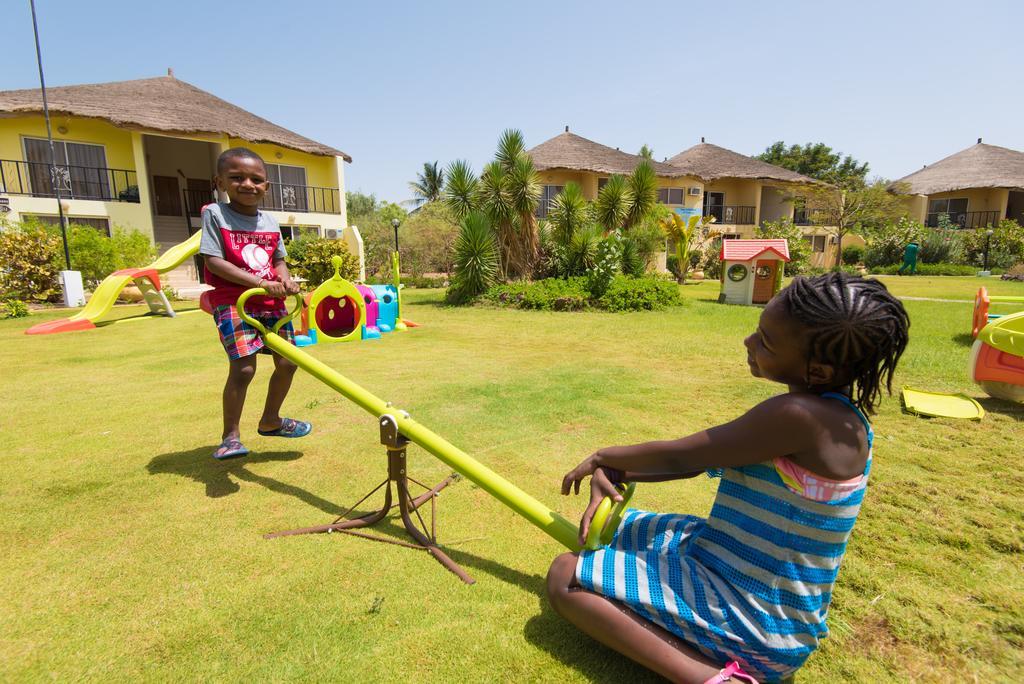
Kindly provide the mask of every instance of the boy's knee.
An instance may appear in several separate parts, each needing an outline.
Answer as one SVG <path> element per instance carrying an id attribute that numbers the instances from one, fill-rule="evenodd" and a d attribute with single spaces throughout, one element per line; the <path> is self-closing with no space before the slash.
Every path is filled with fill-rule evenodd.
<path id="1" fill-rule="evenodd" d="M 290 373 L 294 373 L 298 366 L 290 360 L 281 356 L 275 355 L 275 369 L 279 371 Z"/>
<path id="2" fill-rule="evenodd" d="M 568 593 L 575 578 L 575 571 L 577 559 L 577 555 L 573 553 L 563 553 L 553 560 L 547 574 L 546 583 L 546 591 L 550 604 L 558 611 L 562 600 Z"/>
<path id="3" fill-rule="evenodd" d="M 254 378 L 256 370 L 255 356 L 252 356 L 234 360 L 230 363 L 229 373 L 229 381 L 246 384 L 247 385 Z"/>

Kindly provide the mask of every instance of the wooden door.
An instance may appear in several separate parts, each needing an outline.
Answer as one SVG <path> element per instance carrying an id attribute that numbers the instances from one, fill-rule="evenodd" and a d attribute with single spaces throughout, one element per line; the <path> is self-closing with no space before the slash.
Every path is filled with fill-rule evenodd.
<path id="1" fill-rule="evenodd" d="M 752 298 L 753 304 L 764 304 L 768 302 L 774 294 L 777 271 L 779 262 L 775 260 L 759 260 L 755 262 L 754 273 L 754 280 Z"/>
<path id="2" fill-rule="evenodd" d="M 178 181 L 177 177 L 153 176 L 153 189 L 156 208 L 155 215 L 168 216 L 181 216 L 182 212 Z"/>
<path id="3" fill-rule="evenodd" d="M 197 217 L 201 216 L 201 210 L 204 206 L 213 202 L 212 180 L 205 179 L 187 178 L 186 201 L 186 208 L 190 216 Z"/>

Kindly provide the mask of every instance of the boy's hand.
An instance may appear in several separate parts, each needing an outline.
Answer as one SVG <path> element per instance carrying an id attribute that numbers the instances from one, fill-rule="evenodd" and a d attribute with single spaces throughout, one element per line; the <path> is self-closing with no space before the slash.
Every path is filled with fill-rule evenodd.
<path id="1" fill-rule="evenodd" d="M 598 467 L 596 463 L 596 453 L 588 457 L 572 470 L 564 476 L 561 487 L 561 494 L 568 495 L 575 489 L 575 494 L 579 494 L 581 482 L 588 476 L 592 475 Z"/>
<path id="2" fill-rule="evenodd" d="M 289 276 L 279 276 L 279 280 L 284 287 L 287 294 L 292 295 L 300 293 L 302 287 Z"/>
<path id="3" fill-rule="evenodd" d="M 607 496 L 617 503 L 622 501 L 622 496 L 614 484 L 622 474 L 617 471 L 599 467 L 594 472 L 591 478 L 591 496 L 589 504 L 583 514 L 580 525 L 580 533 L 579 540 L 582 546 L 585 542 L 593 517 L 601 501 Z"/>
<path id="4" fill-rule="evenodd" d="M 275 298 L 281 299 L 285 298 L 288 294 L 284 284 L 275 280 L 268 280 L 264 279 L 262 282 L 262 288 L 266 291 L 268 296 Z"/>

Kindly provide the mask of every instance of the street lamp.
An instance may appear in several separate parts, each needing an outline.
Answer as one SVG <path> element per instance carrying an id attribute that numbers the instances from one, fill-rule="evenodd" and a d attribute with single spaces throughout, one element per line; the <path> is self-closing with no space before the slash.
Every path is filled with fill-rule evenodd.
<path id="1" fill-rule="evenodd" d="M 992 236 L 994 231 L 991 228 L 986 231 L 986 238 L 984 254 L 984 262 L 983 271 L 988 273 L 989 269 L 988 262 L 989 264 L 989 249 L 991 236 Z"/>
<path id="2" fill-rule="evenodd" d="M 398 229 L 401 223 L 401 221 L 397 218 L 393 218 L 391 221 L 391 225 L 393 226 L 395 238 L 395 251 L 397 252 L 399 248 L 398 233 Z"/>

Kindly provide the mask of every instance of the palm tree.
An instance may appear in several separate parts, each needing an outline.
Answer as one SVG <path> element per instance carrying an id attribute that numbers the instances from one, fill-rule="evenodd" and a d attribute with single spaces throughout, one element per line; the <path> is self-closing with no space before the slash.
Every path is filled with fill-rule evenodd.
<path id="1" fill-rule="evenodd" d="M 625 217 L 622 228 L 627 229 L 644 219 L 657 203 L 657 177 L 653 167 L 650 162 L 644 160 L 637 165 L 626 181 L 629 192 L 629 198 Z"/>
<path id="2" fill-rule="evenodd" d="M 423 163 L 423 173 L 418 173 L 416 181 L 408 183 L 414 194 L 414 199 L 410 201 L 417 206 L 440 199 L 444 186 L 444 170 L 438 167 L 438 161 Z"/>
<path id="3" fill-rule="evenodd" d="M 539 255 L 539 238 L 535 214 L 541 192 L 540 178 L 534 169 L 532 160 L 526 153 L 524 137 L 520 131 L 506 128 L 499 140 L 495 161 L 503 170 L 504 193 L 507 203 L 496 208 L 501 211 L 492 214 L 492 218 L 499 226 L 499 236 L 503 228 L 507 231 L 508 274 L 514 276 L 529 276 Z"/>
<path id="4" fill-rule="evenodd" d="M 449 165 L 445 184 L 442 195 L 443 201 L 452 212 L 456 220 L 461 222 L 478 204 L 479 186 L 479 181 L 469 164 L 463 160 L 456 160 Z"/>
<path id="5" fill-rule="evenodd" d="M 595 220 L 608 232 L 615 230 L 623 225 L 633 199 L 625 177 L 619 175 L 612 175 L 599 192 L 594 205 Z"/>

